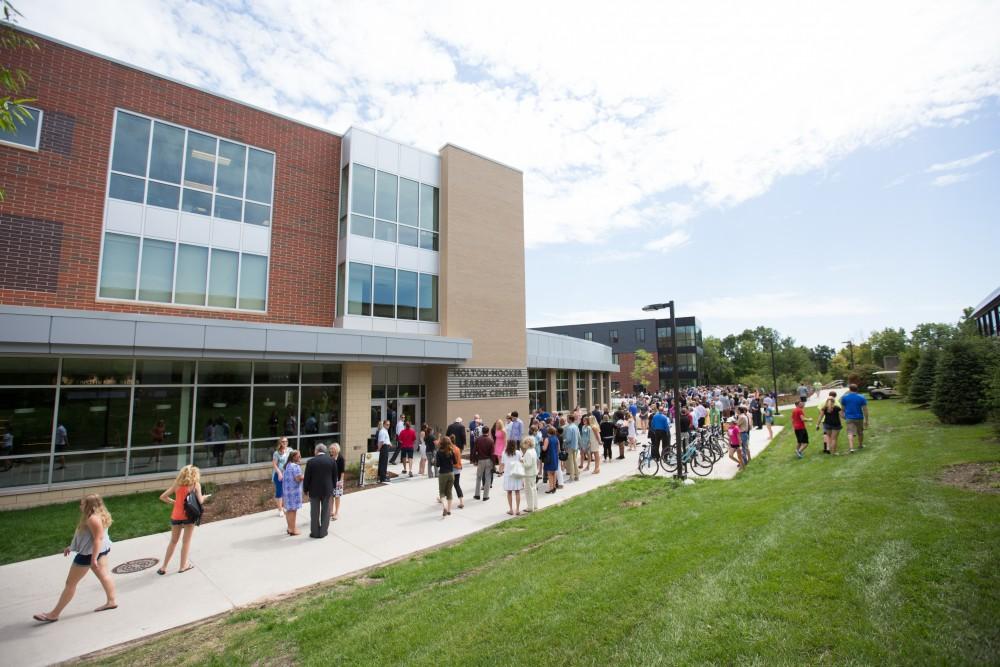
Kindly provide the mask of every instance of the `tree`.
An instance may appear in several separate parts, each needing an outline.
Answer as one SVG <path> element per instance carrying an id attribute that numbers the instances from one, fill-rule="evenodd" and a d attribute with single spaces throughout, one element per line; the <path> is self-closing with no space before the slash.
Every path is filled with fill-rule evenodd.
<path id="1" fill-rule="evenodd" d="M 909 385 L 907 397 L 909 402 L 919 405 L 926 405 L 930 403 L 934 395 L 935 380 L 937 365 L 938 350 L 934 347 L 929 347 L 921 352 L 920 359 Z"/>
<path id="2" fill-rule="evenodd" d="M 957 332 L 957 328 L 953 325 L 945 323 L 921 323 L 912 330 L 910 335 L 911 345 L 921 350 L 929 347 L 933 347 L 939 349 L 955 336 Z"/>
<path id="3" fill-rule="evenodd" d="M 829 346 L 823 345 L 818 345 L 810 350 L 810 357 L 819 372 L 825 374 L 829 371 L 830 363 L 835 354 L 835 350 Z"/>
<path id="4" fill-rule="evenodd" d="M 643 349 L 640 349 L 635 352 L 634 359 L 634 365 L 631 377 L 635 383 L 647 386 L 656 370 L 656 365 L 652 356 L 649 352 Z"/>
<path id="5" fill-rule="evenodd" d="M 712 336 L 706 336 L 703 342 L 703 366 L 706 377 L 706 382 L 713 384 L 729 384 L 737 382 L 732 363 L 722 352 L 722 342 L 719 338 Z"/>
<path id="6" fill-rule="evenodd" d="M 911 347 L 902 354 L 900 361 L 899 373 L 897 381 L 897 389 L 900 395 L 905 397 L 908 392 L 911 380 L 919 362 L 920 357 L 920 353 L 919 349 Z"/>
<path id="7" fill-rule="evenodd" d="M 908 345 L 907 335 L 903 328 L 896 329 L 886 328 L 882 330 L 874 332 L 870 335 L 867 342 L 872 354 L 872 362 L 880 367 L 884 367 L 884 360 L 886 356 L 897 356 L 901 355 Z"/>
<path id="8" fill-rule="evenodd" d="M 962 338 L 956 338 L 943 349 L 938 358 L 933 400 L 931 406 L 933 412 L 942 423 L 955 424 L 975 424 L 983 421 L 987 414 L 987 352 L 985 346 L 978 341 Z"/>
<path id="9" fill-rule="evenodd" d="M 24 125 L 33 117 L 31 110 L 25 105 L 36 100 L 23 95 L 30 77 L 23 69 L 11 67 L 0 60 L 0 130 L 10 133 L 15 132 L 18 124 Z M 9 0 L 0 0 L 2 3 L 3 17 L 0 21 L 0 58 L 5 52 L 20 48 L 39 49 L 37 43 L 30 38 L 16 31 L 11 27 L 21 15 Z M 0 202 L 4 201 L 5 193 L 0 186 Z"/>

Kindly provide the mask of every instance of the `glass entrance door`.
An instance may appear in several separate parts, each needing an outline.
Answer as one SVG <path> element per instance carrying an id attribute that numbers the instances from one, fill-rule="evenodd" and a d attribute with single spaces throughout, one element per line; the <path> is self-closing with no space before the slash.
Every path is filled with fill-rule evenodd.
<path id="1" fill-rule="evenodd" d="M 371 427 L 371 436 L 375 437 L 381 424 L 387 417 L 386 400 L 382 399 L 375 399 L 371 401 L 371 419 L 370 423 Z"/>
<path id="2" fill-rule="evenodd" d="M 420 420 L 421 417 L 420 412 L 419 399 L 400 399 L 399 404 L 400 416 L 411 424 L 414 430 L 419 432 L 421 423 Z"/>

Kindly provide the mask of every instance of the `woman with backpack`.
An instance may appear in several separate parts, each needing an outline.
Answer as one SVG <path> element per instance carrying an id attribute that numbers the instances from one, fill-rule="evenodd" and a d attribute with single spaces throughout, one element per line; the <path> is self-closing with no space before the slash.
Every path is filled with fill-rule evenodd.
<path id="1" fill-rule="evenodd" d="M 603 447 L 603 459 L 609 462 L 612 458 L 612 444 L 615 434 L 615 426 L 611 421 L 611 415 L 606 412 L 603 416 L 603 420 L 600 425 L 600 434 Z"/>
<path id="2" fill-rule="evenodd" d="M 614 443 L 619 447 L 619 455 L 617 459 L 625 459 L 625 445 L 628 440 L 629 430 L 623 416 L 623 418 L 616 420 L 614 435 Z"/>
<path id="3" fill-rule="evenodd" d="M 199 508 L 211 494 L 203 495 L 200 483 L 200 469 L 193 465 L 187 465 L 180 470 L 173 483 L 158 499 L 172 506 L 171 519 L 171 537 L 161 567 L 157 570 L 157 574 L 164 575 L 183 531 L 183 537 L 179 573 L 186 572 L 194 567 L 189 561 L 191 539 L 195 526 L 200 524 L 201 516 L 192 517 L 187 509 L 187 500 L 189 493 L 193 492 L 192 499 L 196 499 Z"/>

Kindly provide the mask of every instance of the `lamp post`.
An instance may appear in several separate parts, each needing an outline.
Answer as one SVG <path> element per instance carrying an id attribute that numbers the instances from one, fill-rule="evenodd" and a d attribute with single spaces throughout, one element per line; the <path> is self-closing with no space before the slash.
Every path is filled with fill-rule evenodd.
<path id="1" fill-rule="evenodd" d="M 675 476 L 679 481 L 686 478 L 685 466 L 682 459 L 683 455 L 679 434 L 679 424 L 681 407 L 679 383 L 677 349 L 675 305 L 673 299 L 669 302 L 647 305 L 641 309 L 646 312 L 657 311 L 669 307 L 670 316 L 672 355 L 672 373 L 674 401 L 675 431 L 675 442 L 677 461 L 677 467 Z"/>
<path id="2" fill-rule="evenodd" d="M 842 341 L 842 343 L 847 345 L 849 350 L 850 360 L 850 369 L 854 371 L 854 364 L 853 343 L 852 339 L 846 341 Z"/>
<path id="3" fill-rule="evenodd" d="M 770 349 L 771 357 L 772 373 L 774 396 L 774 411 L 776 415 L 780 415 L 778 404 L 778 391 L 776 379 L 776 369 L 774 347 L 774 338 L 773 331 L 770 340 Z"/>

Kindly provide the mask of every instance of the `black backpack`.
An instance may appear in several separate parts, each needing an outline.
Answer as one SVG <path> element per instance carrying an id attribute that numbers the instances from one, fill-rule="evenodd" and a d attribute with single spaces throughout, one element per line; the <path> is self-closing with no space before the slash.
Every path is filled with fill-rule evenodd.
<path id="1" fill-rule="evenodd" d="M 195 523 L 195 525 L 200 525 L 203 512 L 202 504 L 199 502 L 195 487 L 191 486 L 184 500 L 184 508 L 187 518 Z"/>
<path id="2" fill-rule="evenodd" d="M 626 424 L 622 426 L 618 427 L 617 431 L 618 437 L 627 440 L 629 434 L 629 430 Z"/>

